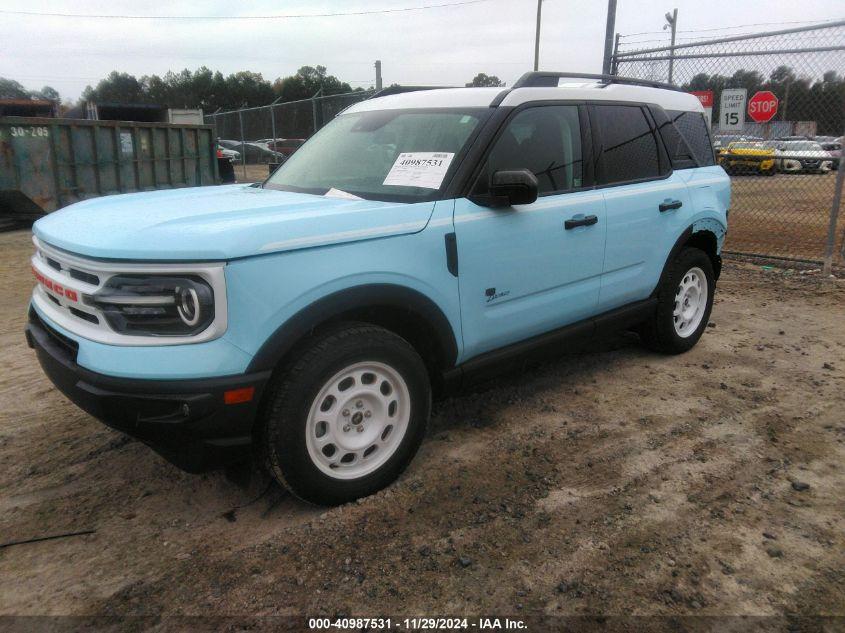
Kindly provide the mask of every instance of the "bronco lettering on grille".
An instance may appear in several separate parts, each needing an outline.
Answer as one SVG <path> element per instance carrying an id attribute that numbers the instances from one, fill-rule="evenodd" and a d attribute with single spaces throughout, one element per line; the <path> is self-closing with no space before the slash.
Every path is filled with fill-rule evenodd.
<path id="1" fill-rule="evenodd" d="M 60 296 L 63 296 L 67 299 L 74 302 L 78 302 L 78 296 L 76 291 L 67 288 L 47 277 L 41 273 L 34 267 L 31 267 L 36 280 L 49 290 Z"/>

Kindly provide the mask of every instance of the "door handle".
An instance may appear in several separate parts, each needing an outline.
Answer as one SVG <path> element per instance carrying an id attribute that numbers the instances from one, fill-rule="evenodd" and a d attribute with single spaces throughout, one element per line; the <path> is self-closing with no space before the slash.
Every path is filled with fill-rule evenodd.
<path id="1" fill-rule="evenodd" d="M 588 216 L 576 217 L 578 216 L 565 220 L 564 226 L 567 231 L 581 226 L 588 226 L 596 224 L 598 221 L 597 215 L 586 215 Z"/>
<path id="2" fill-rule="evenodd" d="M 678 200 L 673 200 L 667 199 L 659 205 L 659 211 L 662 212 L 678 209 L 682 207 L 682 201 Z"/>

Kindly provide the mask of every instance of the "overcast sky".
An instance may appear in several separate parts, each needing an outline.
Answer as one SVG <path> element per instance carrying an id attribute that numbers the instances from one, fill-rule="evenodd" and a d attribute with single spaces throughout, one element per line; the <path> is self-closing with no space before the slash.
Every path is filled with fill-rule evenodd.
<path id="1" fill-rule="evenodd" d="M 94 84 L 113 69 L 140 76 L 205 65 L 226 74 L 246 69 L 259 72 L 269 80 L 291 74 L 304 65 L 325 65 L 329 71 L 354 86 L 368 87 L 374 83 L 373 60 L 382 59 L 384 83 L 455 85 L 466 83 L 478 72 L 494 73 L 509 84 L 533 65 L 536 0 L 479 0 L 473 4 L 378 15 L 249 20 L 81 19 L 0 14 L 0 76 L 16 79 L 32 90 L 51 84 L 67 100 L 75 100 L 87 84 Z M 693 36 L 729 34 L 781 28 L 845 17 L 843 0 L 618 0 L 617 31 L 626 34 L 652 32 L 629 40 L 659 40 L 648 45 L 668 44 L 668 31 L 661 32 L 664 12 L 679 8 L 679 39 Z M 458 1 L 454 0 L 285 0 L 248 2 L 208 0 L 200 2 L 185 0 L 85 0 L 61 1 L 3 0 L 0 10 L 54 13 L 161 16 L 208 16 L 306 14 L 412 7 Z M 540 61 L 541 69 L 600 72 L 606 16 L 605 0 L 544 0 Z M 721 29 L 695 34 L 688 30 Z"/>

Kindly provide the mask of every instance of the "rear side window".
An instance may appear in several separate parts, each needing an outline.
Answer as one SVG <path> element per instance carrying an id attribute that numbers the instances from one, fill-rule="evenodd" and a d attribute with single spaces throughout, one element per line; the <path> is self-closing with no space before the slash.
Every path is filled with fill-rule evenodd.
<path id="1" fill-rule="evenodd" d="M 659 152 L 656 138 L 651 126 L 642 108 L 638 106 L 614 105 L 596 105 L 594 109 L 600 144 L 598 155 L 600 184 L 610 184 L 656 178 L 661 176 Z"/>
<path id="2" fill-rule="evenodd" d="M 679 111 L 666 111 L 672 125 L 661 126 L 661 135 L 674 168 L 679 169 L 700 166 L 714 165 L 714 157 L 707 124 L 702 114 L 697 112 Z"/>

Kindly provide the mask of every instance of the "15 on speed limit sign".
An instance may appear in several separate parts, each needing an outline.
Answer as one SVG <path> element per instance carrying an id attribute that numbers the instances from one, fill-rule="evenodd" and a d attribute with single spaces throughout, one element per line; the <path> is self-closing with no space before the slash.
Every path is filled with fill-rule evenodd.
<path id="1" fill-rule="evenodd" d="M 719 121 L 721 130 L 737 130 L 742 131 L 744 127 L 747 95 L 746 89 L 726 89 L 722 91 L 721 97 Z"/>

